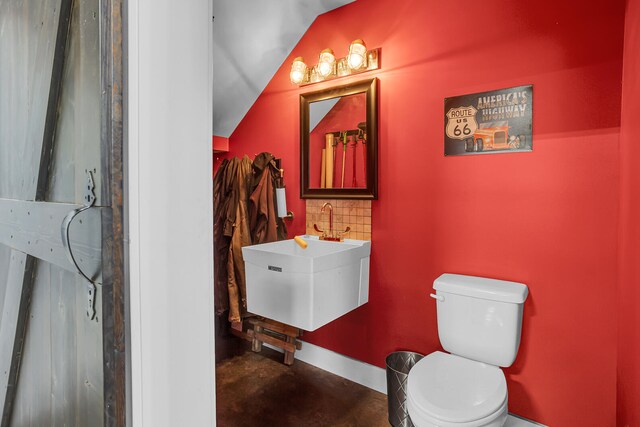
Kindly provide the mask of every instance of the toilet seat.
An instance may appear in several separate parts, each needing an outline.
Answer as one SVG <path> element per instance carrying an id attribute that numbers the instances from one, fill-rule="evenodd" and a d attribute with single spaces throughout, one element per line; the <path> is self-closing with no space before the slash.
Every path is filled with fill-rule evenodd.
<path id="1" fill-rule="evenodd" d="M 414 426 L 419 427 L 503 427 L 506 421 L 508 414 L 507 401 L 505 398 L 505 401 L 499 410 L 488 416 L 480 419 L 461 423 L 443 421 L 428 414 L 421 412 L 413 405 L 411 401 L 407 400 L 407 407 L 409 414 Z"/>
<path id="2" fill-rule="evenodd" d="M 460 426 L 485 426 L 507 415 L 507 390 L 505 376 L 500 368 L 442 352 L 434 352 L 421 359 L 409 372 L 407 388 L 407 404 L 409 414 L 416 425 Z"/>

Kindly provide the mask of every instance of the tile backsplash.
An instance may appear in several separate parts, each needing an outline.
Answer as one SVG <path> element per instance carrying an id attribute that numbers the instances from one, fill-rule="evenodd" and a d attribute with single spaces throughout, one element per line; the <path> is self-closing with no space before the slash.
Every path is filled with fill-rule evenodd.
<path id="1" fill-rule="evenodd" d="M 324 213 L 319 212 L 325 202 L 329 202 L 333 208 L 333 221 L 334 231 L 341 232 L 350 227 L 351 231 L 343 235 L 346 238 L 365 240 L 371 240 L 371 200 L 306 199 L 306 233 L 312 235 L 320 235 L 314 228 L 314 223 L 322 230 L 329 231 L 329 213 L 327 208 Z"/>

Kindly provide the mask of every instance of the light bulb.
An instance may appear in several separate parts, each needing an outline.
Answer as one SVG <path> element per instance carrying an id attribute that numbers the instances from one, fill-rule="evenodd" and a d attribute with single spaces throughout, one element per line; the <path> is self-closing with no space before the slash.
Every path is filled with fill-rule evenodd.
<path id="1" fill-rule="evenodd" d="M 302 83 L 306 74 L 307 68 L 302 57 L 296 57 L 293 62 L 291 67 L 290 76 L 290 81 L 294 84 L 298 84 Z"/>
<path id="2" fill-rule="evenodd" d="M 319 58 L 318 69 L 321 75 L 326 78 L 333 72 L 335 62 L 335 58 L 334 54 L 332 50 L 328 48 L 323 50 L 320 54 Z"/>
<path id="3" fill-rule="evenodd" d="M 356 70 L 364 65 L 367 50 L 365 43 L 362 39 L 357 39 L 350 44 L 348 58 L 347 62 L 350 69 Z"/>

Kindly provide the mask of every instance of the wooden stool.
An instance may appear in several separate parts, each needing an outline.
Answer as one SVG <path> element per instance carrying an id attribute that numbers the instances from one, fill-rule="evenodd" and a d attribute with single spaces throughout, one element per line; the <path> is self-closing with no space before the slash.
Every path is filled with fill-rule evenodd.
<path id="1" fill-rule="evenodd" d="M 262 350 L 262 344 L 266 343 L 274 347 L 284 350 L 284 364 L 289 366 L 293 364 L 295 352 L 296 349 L 301 349 L 301 342 L 296 339 L 303 334 L 300 329 L 273 320 L 262 317 L 250 317 L 243 320 L 243 327 L 241 332 L 232 327 L 232 331 L 235 335 L 252 342 L 252 351 L 259 352 Z"/>

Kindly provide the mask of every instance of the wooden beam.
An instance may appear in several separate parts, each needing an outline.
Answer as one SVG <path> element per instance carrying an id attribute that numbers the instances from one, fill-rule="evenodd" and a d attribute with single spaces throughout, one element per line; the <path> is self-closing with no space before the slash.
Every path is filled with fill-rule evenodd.
<path id="1" fill-rule="evenodd" d="M 285 339 L 280 339 L 259 331 L 255 331 L 254 336 L 254 340 L 258 340 L 258 341 L 267 343 L 275 347 L 283 349 L 285 352 L 289 352 L 294 353 L 296 348 L 295 343 L 286 340 L 287 336 Z"/>
<path id="2" fill-rule="evenodd" d="M 125 306 L 126 292 L 125 271 L 127 259 L 125 252 L 124 239 L 125 220 L 124 213 L 124 135 L 123 131 L 124 119 L 124 45 L 125 31 L 123 25 L 123 9 L 126 3 L 122 0 L 100 0 L 101 74 L 101 91 L 102 95 L 101 114 L 101 167 L 103 175 L 101 193 L 102 204 L 110 208 L 103 217 L 102 234 L 102 269 L 103 279 L 102 296 L 104 383 L 104 427 L 124 426 L 129 422 L 127 416 L 130 412 L 130 403 L 127 399 L 128 394 L 126 368 L 130 355 L 126 346 L 127 328 L 125 317 Z"/>
<path id="3" fill-rule="evenodd" d="M 24 286 L 24 283 L 32 283 L 35 267 L 35 258 L 13 249 L 11 253 L 6 292 L 1 314 L 0 329 L 0 385 L 0 402 L 4 402 L 4 409 L 1 420 L 1 426 L 9 426 L 11 421 L 11 411 L 6 408 L 11 409 L 15 397 L 19 374 L 19 367 L 22 356 L 22 351 L 16 352 L 16 348 L 22 350 L 25 336 L 24 332 L 28 321 L 31 300 L 32 286 Z"/>
<path id="4" fill-rule="evenodd" d="M 16 251 L 12 251 L 12 257 L 18 258 L 25 257 L 21 264 L 22 268 L 21 274 L 15 273 L 9 276 L 9 280 L 7 284 L 7 293 L 11 289 L 14 304 L 13 309 L 7 311 L 6 319 L 4 313 L 7 308 L 7 297 L 3 308 L 2 322 L 8 325 L 16 325 L 9 327 L 7 334 L 14 333 L 14 339 L 10 340 L 9 336 L 2 336 L 0 352 L 0 359 L 6 364 L 2 366 L 3 375 L 0 379 L 0 389 L 4 398 L 0 402 L 2 406 L 2 416 L 0 420 L 0 427 L 10 427 L 11 419 L 18 381 L 25 334 L 27 329 L 36 262 L 36 258 Z M 54 53 L 43 135 L 35 151 L 40 153 L 39 165 L 36 179 L 37 183 L 34 194 L 27 194 L 25 198 L 43 202 L 49 186 L 50 170 L 60 103 L 60 93 L 66 56 L 67 41 L 71 23 L 71 16 L 73 0 L 61 0 L 60 4 L 57 31 L 54 43 Z M 16 265 L 15 269 L 20 270 L 20 266 Z M 14 307 L 18 307 L 17 313 Z"/>
<path id="5" fill-rule="evenodd" d="M 0 243 L 39 259 L 49 262 L 71 272 L 76 272 L 76 268 L 69 260 L 61 239 L 61 226 L 66 216 L 70 211 L 80 208 L 80 205 L 44 202 L 32 202 L 0 198 Z M 82 270 L 91 277 L 97 277 L 97 282 L 101 282 L 100 276 L 101 266 L 101 217 L 105 210 L 104 208 L 96 208 L 87 210 L 78 215 L 70 227 L 70 240 L 74 255 Z"/>
<path id="6" fill-rule="evenodd" d="M 51 160 L 53 152 L 59 109 L 60 98 L 66 54 L 67 42 L 71 20 L 71 15 L 73 0 L 61 0 L 59 17 L 52 68 L 50 87 L 48 97 L 44 131 L 37 180 L 35 200 L 44 201 L 49 185 Z"/>
<path id="7" fill-rule="evenodd" d="M 247 322 L 252 325 L 257 325 L 270 330 L 286 335 L 297 336 L 300 334 L 298 328 L 288 325 L 269 319 L 257 317 L 247 318 Z"/>

